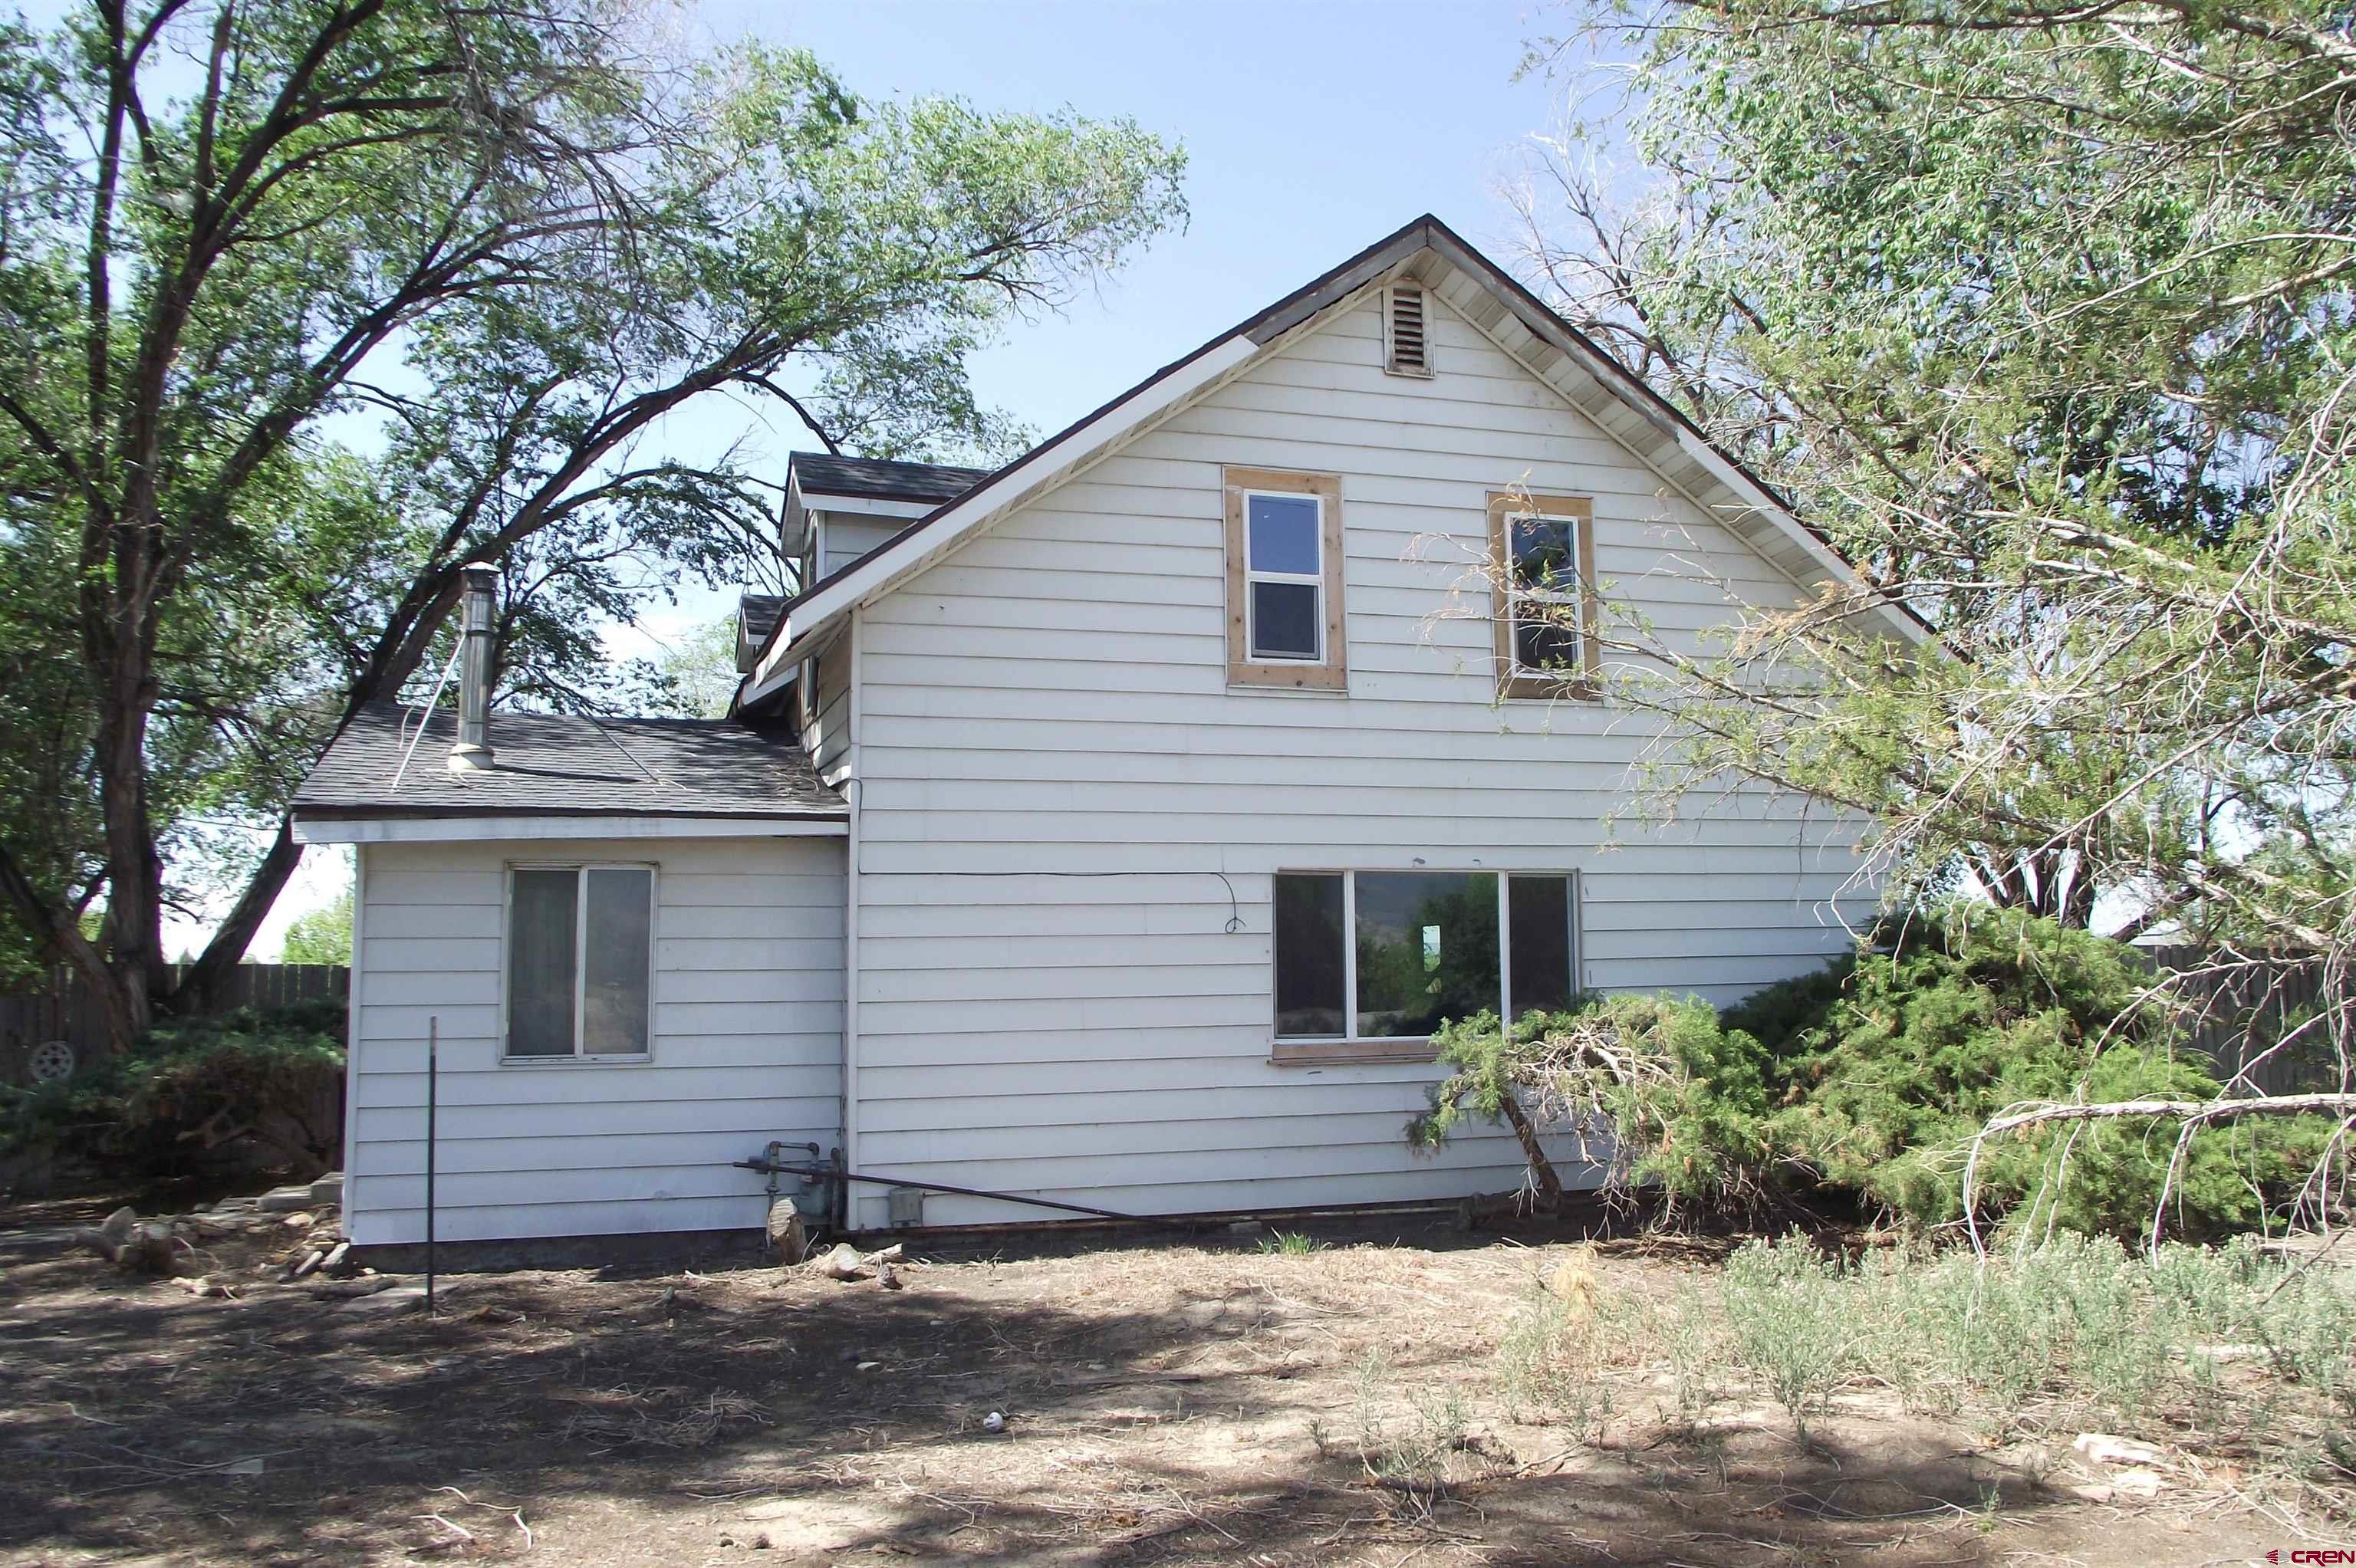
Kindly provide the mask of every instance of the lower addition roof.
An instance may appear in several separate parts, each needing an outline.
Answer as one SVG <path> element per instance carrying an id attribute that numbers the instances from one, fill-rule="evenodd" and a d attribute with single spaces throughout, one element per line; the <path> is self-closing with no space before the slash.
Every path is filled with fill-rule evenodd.
<path id="1" fill-rule="evenodd" d="M 380 704 L 365 708 L 333 742 L 296 793 L 292 813 L 305 840 L 327 843 L 356 836 L 333 830 L 337 823 L 469 818 L 698 819 L 704 822 L 739 821 L 751 832 L 771 831 L 776 824 L 806 824 L 811 832 L 848 821 L 847 803 L 819 778 L 807 754 L 789 738 L 736 721 L 494 712 L 487 727 L 494 762 L 488 769 L 453 773 L 445 763 L 457 729 L 455 711 Z"/>

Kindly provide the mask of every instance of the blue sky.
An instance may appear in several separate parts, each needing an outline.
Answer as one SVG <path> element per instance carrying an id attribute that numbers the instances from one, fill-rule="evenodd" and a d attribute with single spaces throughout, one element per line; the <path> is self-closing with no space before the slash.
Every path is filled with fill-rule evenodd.
<path id="1" fill-rule="evenodd" d="M 987 109 L 1128 116 L 1188 147 L 1191 220 L 1062 318 L 1018 326 L 973 367 L 981 392 L 1044 432 L 1055 430 L 1413 217 L 1432 210 L 1484 249 L 1510 239 L 1511 217 L 1493 190 L 1517 142 L 1547 123 L 1549 91 L 1542 79 L 1513 81 L 1526 37 L 1559 24 L 1526 4 L 941 4 L 895 0 L 862 4 L 708 0 L 699 19 L 718 41 L 750 37 L 811 48 L 866 96 L 956 94 Z"/>

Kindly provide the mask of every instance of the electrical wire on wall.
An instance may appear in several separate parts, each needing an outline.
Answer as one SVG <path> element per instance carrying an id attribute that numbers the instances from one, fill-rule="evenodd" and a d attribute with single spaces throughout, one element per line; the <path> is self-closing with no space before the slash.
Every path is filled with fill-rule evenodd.
<path id="1" fill-rule="evenodd" d="M 1197 870 L 1110 870 L 1090 871 L 1028 869 L 1000 871 L 949 870 L 925 872 L 927 877 L 983 878 L 1039 877 L 1078 879 L 1101 879 L 1108 878 L 1212 876 L 1221 881 L 1230 901 L 1230 914 L 1224 926 L 1225 933 L 1232 934 L 1245 930 L 1235 889 L 1225 872 L 1208 869 Z"/>

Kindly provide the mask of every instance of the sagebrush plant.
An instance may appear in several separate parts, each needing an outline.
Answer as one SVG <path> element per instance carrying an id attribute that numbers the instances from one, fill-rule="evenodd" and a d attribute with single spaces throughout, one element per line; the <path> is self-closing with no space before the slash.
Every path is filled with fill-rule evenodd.
<path id="1" fill-rule="evenodd" d="M 1749 1243 L 1730 1258 L 1718 1297 L 1739 1363 L 1789 1411 L 1802 1435 L 1843 1387 L 1877 1384 L 1893 1391 L 1908 1411 L 1969 1419 L 1996 1442 L 2074 1426 L 2134 1427 L 2160 1408 L 2194 1425 L 2221 1425 L 2239 1415 L 2250 1441 L 2280 1448 L 2337 1442 L 2356 1414 L 2356 1289 L 2344 1270 L 2291 1267 L 2244 1237 L 2222 1248 L 2168 1243 L 2150 1257 L 2132 1253 L 2113 1238 L 2063 1234 L 1981 1258 L 1967 1251 L 1884 1250 L 1845 1266 L 1800 1236 Z M 2276 1380 L 2275 1391 L 2230 1395 L 2216 1375 L 2217 1357 L 2263 1357 Z M 2285 1405 L 2283 1389 L 2305 1396 L 2304 1406 Z"/>
<path id="2" fill-rule="evenodd" d="M 1860 1318 L 1856 1316 L 1855 1291 L 1844 1279 L 1839 1261 L 1820 1255 L 1808 1240 L 1795 1233 L 1780 1243 L 1753 1239 L 1730 1257 L 1721 1281 L 1721 1303 L 1737 1353 L 1792 1417 L 1795 1430 L 1804 1441 L 1810 1419 L 1828 1411 L 1833 1395 L 1861 1363 Z"/>
<path id="3" fill-rule="evenodd" d="M 1470 1409 L 1460 1389 L 1415 1388 L 1404 1394 L 1405 1412 L 1400 1412 L 1399 1377 L 1389 1355 L 1378 1349 L 1369 1351 L 1359 1364 L 1355 1380 L 1355 1406 L 1357 1456 L 1368 1477 L 1395 1484 L 1411 1492 L 1435 1493 L 1453 1477 L 1457 1455 L 1465 1449 L 1470 1421 Z"/>
<path id="4" fill-rule="evenodd" d="M 1724 1365 L 1719 1326 L 1707 1298 L 1697 1288 L 1687 1286 L 1680 1292 L 1664 1320 L 1672 1392 L 1678 1424 L 1689 1431 L 1698 1429 L 1721 1393 L 1719 1375 Z"/>
<path id="5" fill-rule="evenodd" d="M 1501 1403 L 1509 1418 L 1564 1427 L 1580 1442 L 1598 1442 L 1617 1407 L 1617 1392 L 1606 1374 L 1629 1348 L 1650 1338 L 1637 1308 L 1616 1296 L 1599 1296 L 1571 1304 L 1541 1288 L 1515 1310 L 1501 1335 L 1495 1359 L 1495 1383 Z"/>
<path id="6" fill-rule="evenodd" d="M 1607 1272 L 1530 1294 L 1515 1305 L 1497 1335 L 1488 1393 L 1505 1421 L 1554 1428 L 1579 1444 L 1602 1444 L 1609 1424 L 1653 1401 L 1655 1415 L 1692 1455 L 1726 1466 L 1726 1435 L 1763 1396 L 1783 1407 L 1801 1442 L 1818 1440 L 1830 1419 L 1886 1420 L 1890 1394 L 1908 1412 L 1966 1426 L 2028 1475 L 2040 1477 L 2066 1459 L 2072 1433 L 2123 1431 L 2193 1455 L 2230 1459 L 2252 1495 L 2344 1522 L 2356 1502 L 2356 1271 L 2239 1237 L 2222 1246 L 2169 1242 L 2149 1253 L 2108 1237 L 2062 1234 L 1980 1253 L 1914 1239 L 1844 1256 L 1797 1232 L 1748 1242 L 1715 1274 L 1691 1275 L 1665 1298 L 1613 1289 Z M 1425 1495 L 1456 1477 L 1462 1453 L 1481 1453 L 1461 1382 L 1408 1386 L 1388 1355 L 1377 1349 L 1357 1366 L 1355 1445 L 1312 1422 L 1312 1435 L 1391 1486 Z"/>
<path id="7" fill-rule="evenodd" d="M 2175 1018 L 2150 996 L 2153 975 L 2125 945 L 2022 912 L 1957 905 L 1922 911 L 1880 931 L 1864 952 L 1762 991 L 1720 1014 L 1698 1000 L 1642 996 L 1585 997 L 1563 1012 L 1526 1014 L 1507 1028 L 1485 1012 L 1439 1029 L 1433 1042 L 1451 1072 L 1407 1131 L 1419 1148 L 1439 1145 L 1467 1119 L 1550 1124 L 1604 1168 L 1606 1187 L 1644 1187 L 1664 1200 L 1666 1219 L 1758 1219 L 1778 1197 L 1846 1199 L 1922 1227 L 1961 1219 L 1965 1154 L 1987 1119 L 2021 1103 L 2150 1098 L 2201 1102 L 2220 1093 L 2204 1061 L 2174 1052 Z M 1984 1145 L 1976 1184 L 1982 1220 L 2006 1220 L 2026 1233 L 2148 1234 L 2166 1189 L 2165 1225 L 2179 1236 L 2211 1237 L 2257 1225 L 2322 1152 L 2329 1125 L 2310 1119 L 2274 1119 L 2203 1130 L 2173 1169 L 2174 1125 L 2133 1118 L 2030 1130 Z"/>

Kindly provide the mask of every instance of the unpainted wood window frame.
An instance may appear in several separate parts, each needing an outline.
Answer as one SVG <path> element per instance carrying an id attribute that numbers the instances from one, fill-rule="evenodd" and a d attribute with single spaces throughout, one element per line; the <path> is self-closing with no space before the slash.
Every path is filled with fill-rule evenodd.
<path id="1" fill-rule="evenodd" d="M 521 859 L 504 864 L 500 936 L 500 979 L 498 1024 L 498 1062 L 505 1067 L 646 1064 L 651 1061 L 659 982 L 660 867 L 657 862 L 605 859 Z M 578 876 L 574 918 L 573 1047 L 569 1054 L 510 1054 L 515 874 L 519 871 L 571 870 Z M 597 870 L 631 870 L 648 873 L 647 1040 L 641 1051 L 591 1053 L 583 1050 L 586 1022 L 586 936 L 589 905 L 589 873 Z"/>
<path id="2" fill-rule="evenodd" d="M 1596 699 L 1601 693 L 1601 601 L 1596 587 L 1592 497 L 1535 494 L 1525 491 L 1492 491 L 1486 498 L 1493 576 L 1493 616 L 1498 695 L 1505 699 Z M 1514 601 L 1526 596 L 1514 589 L 1510 534 L 1511 521 L 1526 516 L 1572 521 L 1579 587 L 1554 599 L 1576 603 L 1580 612 L 1580 667 L 1573 671 L 1536 671 L 1518 667 Z"/>
<path id="3" fill-rule="evenodd" d="M 1229 686 L 1304 690 L 1347 691 L 1346 614 L 1344 600 L 1344 533 L 1341 481 L 1338 475 L 1226 465 L 1222 469 L 1226 577 L 1227 654 L 1226 681 Z M 1314 660 L 1252 657 L 1249 645 L 1250 583 L 1248 499 L 1252 494 L 1313 498 L 1319 503 L 1321 658 Z"/>
<path id="4" fill-rule="evenodd" d="M 1355 1033 L 1357 1013 L 1356 880 L 1361 871 L 1371 874 L 1495 875 L 1497 882 L 1497 928 L 1500 1003 L 1504 1018 L 1513 1018 L 1511 881 L 1513 878 L 1562 878 L 1566 884 L 1569 988 L 1574 997 L 1584 989 L 1582 970 L 1586 960 L 1582 873 L 1577 869 L 1417 866 L 1413 867 L 1285 867 L 1271 874 L 1269 905 L 1272 919 L 1276 904 L 1274 878 L 1290 876 L 1339 876 L 1342 881 L 1344 1033 L 1339 1037 L 1277 1036 L 1273 1033 L 1276 985 L 1275 933 L 1271 927 L 1270 997 L 1271 1061 L 1278 1064 L 1432 1061 L 1434 1053 L 1429 1036 L 1361 1037 Z"/>

